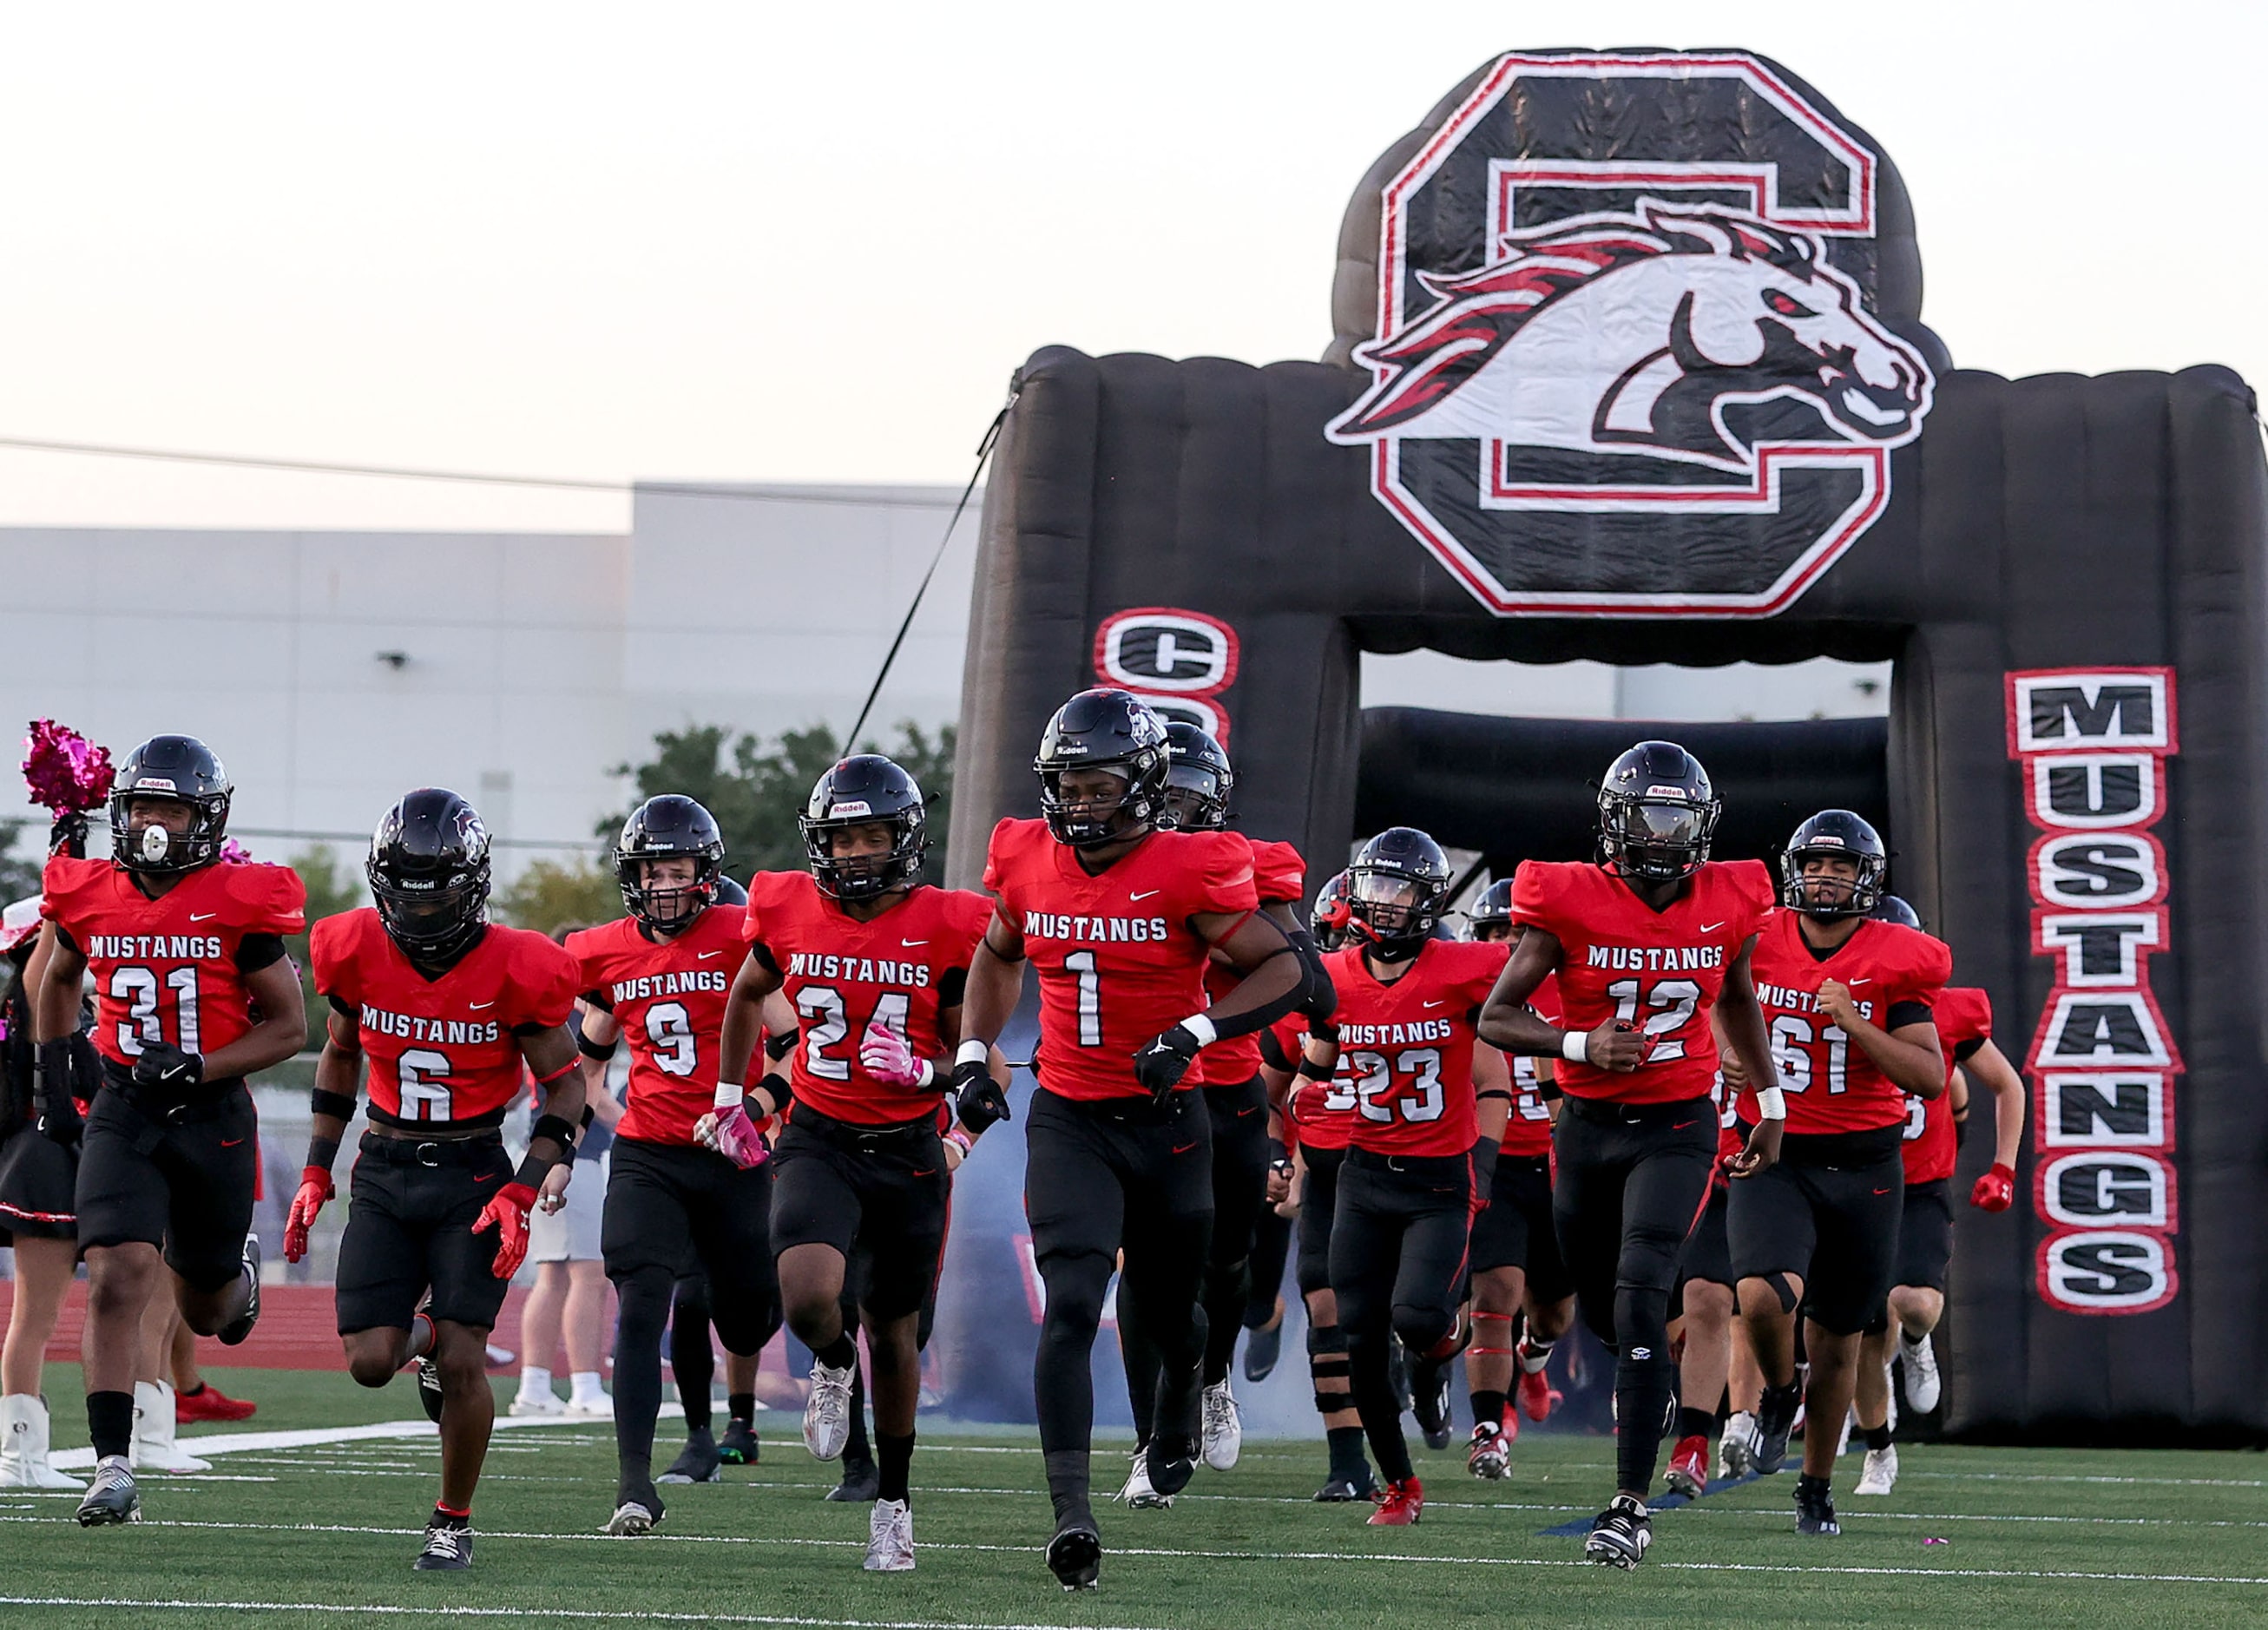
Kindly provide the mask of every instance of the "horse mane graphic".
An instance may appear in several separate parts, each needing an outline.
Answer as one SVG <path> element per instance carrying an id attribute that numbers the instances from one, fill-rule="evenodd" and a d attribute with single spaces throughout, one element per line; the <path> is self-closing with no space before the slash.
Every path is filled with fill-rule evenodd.
<path id="1" fill-rule="evenodd" d="M 1865 310 L 1858 285 L 1830 264 L 1818 240 L 1718 204 L 1679 208 L 1646 196 L 1629 213 L 1597 212 L 1506 234 L 1503 257 L 1462 275 L 1416 274 L 1433 304 L 1353 354 L 1378 375 L 1371 387 L 1327 431 L 1336 443 L 1457 439 L 1602 454 L 1638 454 L 1754 475 L 1756 448 L 1726 417 L 1730 407 L 1794 400 L 1813 408 L 1818 428 L 1799 441 L 1901 446 L 1919 433 L 1934 384 L 1925 359 Z"/>

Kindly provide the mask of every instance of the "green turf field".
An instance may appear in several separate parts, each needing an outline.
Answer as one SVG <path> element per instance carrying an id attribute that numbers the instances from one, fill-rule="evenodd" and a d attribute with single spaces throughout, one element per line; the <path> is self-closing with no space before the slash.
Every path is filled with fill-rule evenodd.
<path id="1" fill-rule="evenodd" d="M 1538 1532 L 1595 1510 L 1609 1476 L 1610 1440 L 1524 1438 L 1507 1482 L 1478 1485 L 1451 1454 L 1421 1457 L 1433 1501 L 1416 1530 L 1367 1530 L 1359 1510 L 1307 1503 L 1322 1467 L 1317 1446 L 1252 1442 L 1233 1473 L 1205 1473 L 1167 1513 L 1101 1512 L 1107 1553 L 1101 1591 L 1066 1597 L 1040 1563 L 1048 1509 L 1030 1438 L 929 1432 L 916 1464 L 917 1573 L 872 1577 L 860 1571 L 867 1512 L 820 1501 L 833 1477 L 800 1449 L 792 1420 L 766 1416 L 767 1460 L 718 1486 L 674 1489 L 662 1532 L 639 1540 L 600 1538 L 615 1489 L 610 1433 L 588 1422 L 500 1432 L 481 1492 L 475 1570 L 468 1576 L 413 1575 L 408 1567 L 433 1494 L 438 1449 L 428 1437 L 267 1449 L 219 1457 L 212 1478 L 144 1478 L 147 1521 L 136 1527 L 83 1532 L 69 1519 L 73 1499 L 0 1492 L 0 1616 L 45 1626 L 343 1624 L 375 1607 L 404 1622 L 521 1618 L 535 1622 L 926 1626 L 1259 1626 L 1614 1622 L 1862 1625 L 2257 1624 L 2268 1619 L 2268 1464 L 2257 1455 L 1909 1448 L 1897 1494 L 1883 1502 L 1842 1498 L 1842 1538 L 1803 1541 L 1792 1532 L 1788 1474 L 1659 1515 L 1653 1559 L 1634 1576 L 1581 1565 L 1579 1541 Z M 215 1380 L 264 1405 L 254 1422 L 197 1433 L 325 1427 L 401 1418 L 416 1409 L 407 1383 L 372 1395 L 335 1376 L 216 1370 Z M 1097 1456 L 1098 1484 L 1123 1474 L 1123 1443 Z M 68 1414 L 76 1372 L 58 1366 L 49 1392 Z"/>

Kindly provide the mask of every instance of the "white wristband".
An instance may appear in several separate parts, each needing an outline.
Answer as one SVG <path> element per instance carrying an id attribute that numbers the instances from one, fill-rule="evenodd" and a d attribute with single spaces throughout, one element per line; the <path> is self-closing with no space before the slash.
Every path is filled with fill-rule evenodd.
<path id="1" fill-rule="evenodd" d="M 1179 1025 L 1197 1038 L 1201 1047 L 1211 1044 L 1218 1039 L 1218 1033 L 1215 1026 L 1205 1014 L 1201 1013 L 1183 1019 Z"/>
<path id="2" fill-rule="evenodd" d="M 989 1060 L 990 1044 L 984 1041 L 972 1038 L 961 1043 L 955 1055 L 955 1066 L 973 1063 L 983 1064 Z"/>
<path id="3" fill-rule="evenodd" d="M 1589 1031 L 1572 1030 L 1564 1034 L 1560 1050 L 1564 1058 L 1571 1062 L 1587 1065 L 1590 1061 L 1588 1055 Z"/>
<path id="4" fill-rule="evenodd" d="M 713 1107 L 720 1112 L 742 1104 L 744 1094 L 740 1084 L 720 1079 L 714 1090 Z"/>
<path id="5" fill-rule="evenodd" d="M 929 1089 L 936 1081 L 936 1071 L 934 1062 L 925 1058 L 920 1060 L 919 1074 L 913 1085 L 916 1090 Z"/>
<path id="6" fill-rule="evenodd" d="M 1786 1109 L 1783 1089 L 1777 1086 L 1757 1088 L 1755 1094 L 1761 1120 L 1784 1121 L 1786 1117 Z"/>

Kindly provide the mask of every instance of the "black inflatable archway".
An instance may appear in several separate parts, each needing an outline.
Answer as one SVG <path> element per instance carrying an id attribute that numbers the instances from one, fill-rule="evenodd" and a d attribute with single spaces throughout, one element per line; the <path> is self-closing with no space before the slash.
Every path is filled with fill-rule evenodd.
<path id="1" fill-rule="evenodd" d="M 1333 302 L 1339 334 L 1325 362 L 1269 365 L 1042 350 L 1025 366 L 989 490 L 966 680 L 953 880 L 973 885 L 990 821 L 1032 807 L 1031 744 L 1060 697 L 1101 675 L 1227 733 L 1247 829 L 1336 857 L 1357 830 L 1359 653 L 1429 647 L 1470 658 L 1680 663 L 1895 659 L 1887 800 L 1901 855 L 1894 881 L 1955 948 L 1958 978 L 1991 992 L 2001 1049 L 2025 1065 L 2036 1100 L 2024 1205 L 1960 1221 L 1951 1427 L 1977 1436 L 2268 1435 L 2264 1280 L 2264 847 L 2268 847 L 2264 473 L 2250 389 L 2228 369 L 2017 380 L 1955 369 L 1919 318 L 1919 263 L 1905 191 L 1881 148 L 1784 69 L 1744 52 L 1514 53 L 1484 66 L 1379 161 L 1351 206 Z M 1480 776 L 1456 794 L 1469 809 L 1492 795 Z M 1961 1181 L 1990 1157 L 1972 1139 Z"/>

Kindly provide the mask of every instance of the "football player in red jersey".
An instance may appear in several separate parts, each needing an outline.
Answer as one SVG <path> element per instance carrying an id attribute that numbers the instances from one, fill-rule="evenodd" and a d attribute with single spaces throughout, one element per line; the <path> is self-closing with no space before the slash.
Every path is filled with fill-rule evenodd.
<path id="1" fill-rule="evenodd" d="M 1764 1376 L 1755 1469 L 1769 1474 L 1781 1466 L 1799 1402 L 1811 1422 L 1795 1493 L 1798 1532 L 1824 1536 L 1839 1533 L 1829 1486 L 1841 1428 L 1851 1405 L 1861 1335 L 1883 1306 L 1895 1271 L 1904 1176 L 1899 1151 L 1909 1094 L 1933 1098 L 1944 1091 L 1944 1066 L 1932 1011 L 1952 968 L 1949 950 L 1927 934 L 1874 918 L 1888 854 L 1874 828 L 1853 812 L 1832 808 L 1810 816 L 1792 836 L 1781 858 L 1783 909 L 1773 913 L 1751 957 L 1755 988 L 1770 1025 L 1777 1080 L 1788 1110 L 1780 1162 L 1730 1193 L 1727 1227 L 1742 1324 Z M 1736 1058 L 1725 1066 L 1743 1119 L 1754 1121 L 1756 1082 Z M 1810 1370 L 1808 1387 L 1799 1384 L 1795 1346 L 1798 1306 Z"/>
<path id="2" fill-rule="evenodd" d="M 1565 1100 L 1555 1132 L 1554 1227 L 1575 1280 L 1581 1317 L 1617 1355 L 1617 1493 L 1586 1541 L 1587 1560 L 1634 1568 L 1652 1539 L 1645 1498 L 1653 1479 L 1671 1392 L 1666 1313 L 1682 1244 L 1704 1201 L 1716 1156 L 1716 1111 L 1711 1097 L 1719 1058 L 1710 1014 L 1719 1012 L 1735 1051 L 1764 1070 L 1770 1045 L 1750 981 L 1749 953 L 1775 897 L 1768 871 L 1758 862 L 1711 862 L 1708 850 L 1720 808 L 1704 767 L 1676 743 L 1646 741 L 1624 752 L 1608 771 L 1599 794 L 1598 862 L 1522 863 L 1514 874 L 1513 918 L 1526 928 L 1481 1020 L 1482 1038 L 1510 1053 L 1564 1058 L 1555 1073 Z M 1767 1168 L 1777 1155 L 1780 1125 L 1775 1095 L 1734 1170 L 1741 1177 Z M 1555 970 L 1566 1029 L 1543 1020 L 1525 1004 Z"/>
<path id="3" fill-rule="evenodd" d="M 1506 1115 L 1488 1204 L 1476 1221 L 1472 1235 L 1471 1344 L 1466 1351 L 1466 1370 L 1475 1424 L 1468 1449 L 1468 1466 L 1474 1475 L 1493 1480 L 1506 1476 L 1519 1421 L 1509 1405 L 1516 1378 L 1520 1406 L 1534 1422 L 1548 1419 L 1553 1394 L 1545 1370 L 1555 1345 L 1573 1322 L 1575 1290 L 1551 1222 L 1551 1133 L 1560 1095 L 1547 1060 L 1521 1055 L 1512 1061 L 1510 1086 L 1485 1089 L 1506 1094 Z M 1521 931 L 1511 919 L 1512 881 L 1494 881 L 1466 914 L 1472 940 L 1508 945 Z M 1548 977 L 1530 997 L 1528 1006 L 1549 1023 L 1559 1016 L 1556 981 Z M 1524 1326 L 1514 1341 L 1515 1318 Z"/>
<path id="4" fill-rule="evenodd" d="M 92 1041 L 102 1059 L 102 1081 L 85 1117 L 76 1193 L 78 1243 L 88 1267 L 89 1297 L 84 1346 L 89 1427 L 98 1460 L 96 1476 L 77 1515 L 86 1526 L 136 1520 L 141 1501 L 129 1466 L 143 1315 L 170 1266 L 181 1317 L 194 1331 L 240 1344 L 259 1317 L 259 1246 L 251 1230 L 257 1164 L 254 1107 L 243 1077 L 294 1056 L 306 1039 L 305 1006 L 283 940 L 304 928 L 305 887 L 288 867 L 220 863 L 232 786 L 217 756 L 194 737 L 160 734 L 132 750 L 118 772 L 110 798 L 113 856 L 101 862 L 58 854 L 48 860 L 43 882 L 45 976 L 33 999 L 34 1036 L 44 1047 L 77 1033 L 83 977 L 92 972 L 99 1009 Z M 67 1136 L 70 1095 L 54 1093 L 41 1107 Z"/>
<path id="5" fill-rule="evenodd" d="M 1218 1471 L 1233 1468 L 1241 1452 L 1241 1423 L 1228 1373 L 1249 1294 L 1254 1235 L 1266 1202 L 1268 1170 L 1267 1095 L 1261 1081 L 1261 1034 L 1224 1038 L 1201 1052 L 1189 1077 L 1199 1084 L 1211 1122 L 1214 1220 L 1202 1297 L 1208 1324 L 1201 1402 L 1201 1454 L 1206 1464 Z M 1210 734 L 1186 721 L 1167 722 L 1169 765 L 1164 824 L 1187 833 L 1226 831 L 1235 775 L 1226 752 Z M 1139 1300 L 1122 1291 L 1118 1303 L 1119 1334 L 1138 1440 L 1129 1478 L 1118 1497 L 1136 1508 L 1169 1503 L 1149 1485 L 1146 1459 L 1161 1365 L 1157 1349 L 1146 1334 Z M 1312 957 L 1313 941 L 1294 913 L 1304 889 L 1304 860 L 1290 843 L 1248 839 L 1253 852 L 1256 886 L 1263 909 Z M 1222 996 L 1237 983 L 1234 971 L 1216 958 L 1206 965 L 1207 995 Z"/>
<path id="6" fill-rule="evenodd" d="M 1355 1101 L 1329 1246 L 1329 1279 L 1349 1348 L 1354 1399 L 1385 1486 L 1371 1524 L 1408 1525 L 1421 1520 L 1424 1500 L 1401 1426 L 1401 1401 L 1391 1378 L 1390 1344 L 1398 1339 L 1410 1357 L 1418 1418 L 1429 1436 L 1446 1432 L 1449 1366 L 1459 1346 L 1457 1306 L 1466 1275 L 1472 1219 L 1491 1194 L 1510 1094 L 1502 1055 L 1477 1044 L 1476 1019 L 1506 960 L 1503 946 L 1433 938 L 1452 883 L 1447 857 L 1426 833 L 1397 826 L 1370 838 L 1350 866 L 1350 942 L 1324 963 L 1336 990 L 1335 1077 Z"/>
<path id="7" fill-rule="evenodd" d="M 526 1218 L 552 1166 L 571 1159 L 586 1097 L 569 1020 L 579 985 L 575 958 L 544 934 L 489 923 L 490 837 L 476 812 L 455 793 L 431 786 L 407 793 L 378 823 L 365 868 L 375 904 L 321 919 L 310 938 L 313 983 L 332 1006 L 313 1095 L 313 1130 L 302 1179 L 286 1220 L 286 1258 L 305 1255 L 309 1228 L 335 1190 L 332 1167 L 357 1103 L 364 1060 L 369 1061 L 369 1123 L 350 1174 L 350 1203 L 336 1267 L 337 1319 L 350 1375 L 364 1387 L 380 1387 L 416 1360 L 420 1401 L 441 1428 L 441 1491 L 413 1567 L 420 1571 L 461 1571 L 472 1563 L 471 1507 L 496 1412 L 486 1367 L 486 1340 L 526 1250 Z M 520 1090 L 524 1067 L 545 1095 L 526 1155 L 515 1170 L 504 1149 L 500 1125 Z"/>
<path id="8" fill-rule="evenodd" d="M 1067 1589 L 1094 1585 L 1102 1553 L 1090 1504 L 1091 1353 L 1111 1273 L 1123 1249 L 1123 1294 L 1132 1293 L 1163 1361 L 1148 1467 L 1156 1493 L 1175 1494 L 1191 1477 L 1205 1334 L 1200 1295 L 1211 1220 L 1211 1119 L 1183 1080 L 1198 1051 L 1219 1037 L 1251 1034 L 1288 1014 L 1308 989 L 1307 968 L 1284 928 L 1259 910 L 1250 847 L 1234 833 L 1160 830 L 1168 771 L 1165 726 L 1145 705 L 1122 690 L 1092 690 L 1071 697 L 1047 724 L 1035 761 L 1043 820 L 1003 819 L 990 836 L 984 881 L 998 903 L 970 969 L 955 1074 L 966 1113 L 969 1091 L 990 1086 L 986 1054 L 1017 1007 L 1027 959 L 1040 970 L 1040 1034 L 1027 1128 L 1027 1208 L 1046 1301 L 1035 1376 L 1039 1424 L 1056 1523 L 1047 1561 Z M 1215 948 L 1243 977 L 1208 1007 L 1203 972 Z"/>
<path id="9" fill-rule="evenodd" d="M 809 869 L 756 874 L 740 933 L 747 946 L 724 1022 L 724 1080 L 738 1081 L 760 1029 L 763 998 L 784 991 L 801 1022 L 784 1095 L 772 1234 L 789 1324 L 814 1353 L 803 1440 L 820 1460 L 841 1457 L 850 1434 L 858 1346 L 841 1309 L 854 1251 L 863 1265 L 859 1315 L 872 1355 L 878 1481 L 865 1568 L 901 1572 L 915 1567 L 909 1479 L 920 1382 L 919 1328 L 923 1308 L 940 1271 L 951 1188 L 939 1119 L 970 963 L 992 911 L 984 896 L 920 883 L 927 843 L 926 801 L 915 778 L 887 756 L 861 753 L 841 761 L 819 778 L 799 819 Z M 992 1093 L 967 1093 L 950 1135 L 962 1148 L 991 1121 L 983 1099 L 998 1095 L 1005 1062 L 994 1059 L 984 1078 Z"/>
<path id="10" fill-rule="evenodd" d="M 665 1516 L 652 1473 L 654 1430 L 661 1399 L 660 1348 L 675 1287 L 690 1253 L 709 1290 L 696 1339 L 704 1348 L 712 1320 L 728 1353 L 753 1360 L 779 1328 L 780 1312 L 769 1227 L 773 1181 L 765 1165 L 745 1169 L 699 1142 L 695 1129 L 713 1105 L 727 994 L 742 956 L 740 912 L 717 903 L 726 854 L 721 830 L 707 808 L 683 794 L 649 797 L 624 821 L 613 857 L 626 916 L 570 936 L 566 945 L 579 964 L 585 1072 L 602 1081 L 606 1063 L 625 1040 L 632 1060 L 609 1168 L 600 1248 L 619 1298 L 614 1397 L 619 1484 L 607 1532 L 620 1536 L 647 1534 Z M 688 1429 L 687 1450 L 673 1471 L 688 1480 L 714 1480 L 720 1456 L 708 1431 Z"/>

